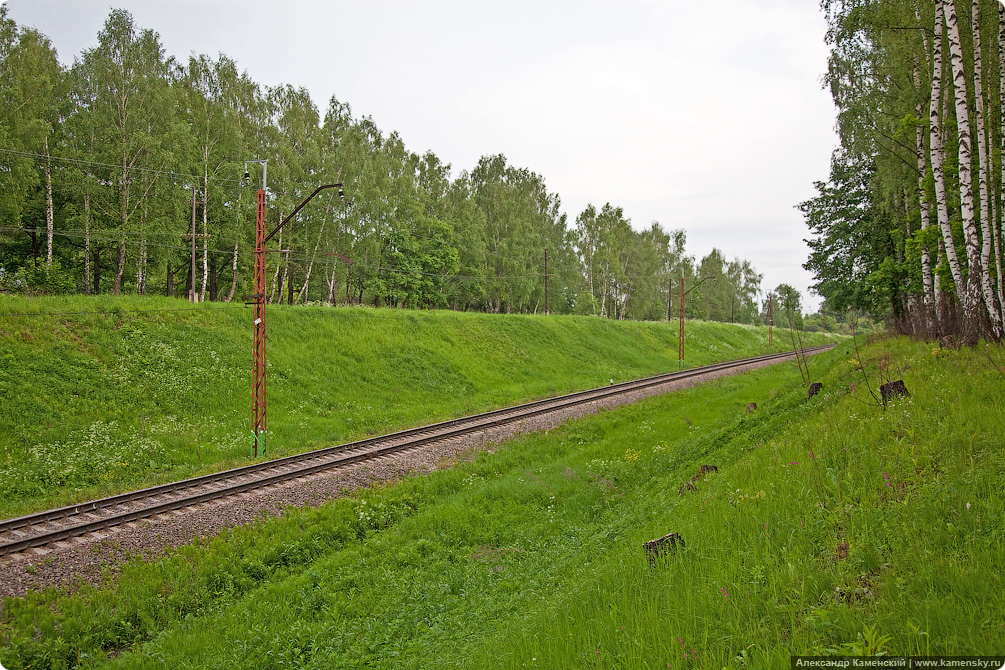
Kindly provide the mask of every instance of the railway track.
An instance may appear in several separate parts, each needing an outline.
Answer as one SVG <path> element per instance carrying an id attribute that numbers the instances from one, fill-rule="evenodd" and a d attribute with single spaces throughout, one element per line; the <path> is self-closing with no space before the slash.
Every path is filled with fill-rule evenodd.
<path id="1" fill-rule="evenodd" d="M 479 432 L 502 425 L 676 381 L 751 364 L 789 358 L 794 353 L 785 352 L 700 367 L 612 385 L 406 430 L 301 454 L 264 462 L 16 518 L 0 521 L 0 556 L 16 553 L 217 499 L 303 477 L 319 472 L 420 447 L 433 442 Z M 835 345 L 804 349 L 805 353 L 816 353 Z"/>

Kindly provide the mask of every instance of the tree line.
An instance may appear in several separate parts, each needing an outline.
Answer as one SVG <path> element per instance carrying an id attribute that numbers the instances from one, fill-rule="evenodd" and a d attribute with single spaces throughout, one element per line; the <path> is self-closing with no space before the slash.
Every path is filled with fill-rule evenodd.
<path id="1" fill-rule="evenodd" d="M 688 288 L 713 275 L 686 298 L 687 316 L 749 323 L 764 318 L 760 274 L 745 259 L 728 260 L 717 248 L 700 260 L 685 254 L 685 232 L 655 223 L 638 232 L 620 207 L 589 205 L 570 223 L 540 174 L 509 164 L 504 155 L 487 155 L 457 176 L 433 152 L 411 153 L 397 133 L 383 133 L 370 118 L 356 118 L 348 104 L 333 97 L 322 113 L 304 88 L 260 86 L 229 57 L 192 56 L 185 63 L 166 55 L 156 32 L 138 27 L 128 11 L 111 10 L 95 45 L 79 54 L 69 68 L 61 66 L 50 40 L 33 28 L 17 25 L 0 5 L 0 291 L 190 295 L 196 300 L 240 301 L 253 291 L 255 191 L 262 178 L 261 166 L 247 160 L 266 160 L 270 230 L 320 184 L 342 182 L 346 198 L 323 194 L 279 232 L 269 255 L 268 302 L 354 304 L 517 313 L 580 313 L 619 319 L 655 319 L 675 317 L 681 279 Z"/>
<path id="2" fill-rule="evenodd" d="M 812 233 L 811 255 L 805 266 L 817 276 L 816 288 L 831 309 L 857 308 L 890 317 L 902 330 L 930 336 L 954 336 L 972 344 L 982 336 L 1000 340 L 1003 333 L 1002 219 L 1005 214 L 1005 67 L 1005 4 L 991 0 L 823 0 L 831 49 L 826 80 L 838 111 L 839 148 L 833 153 L 829 181 L 816 183 L 818 195 L 800 205 Z"/>

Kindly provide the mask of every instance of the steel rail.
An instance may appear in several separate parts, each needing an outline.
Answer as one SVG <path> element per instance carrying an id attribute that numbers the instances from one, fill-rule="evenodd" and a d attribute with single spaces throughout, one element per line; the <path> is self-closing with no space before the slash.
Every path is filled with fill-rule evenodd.
<path id="1" fill-rule="evenodd" d="M 7 533 L 142 500 L 215 484 L 224 484 L 217 488 L 180 497 L 10 542 L 0 542 L 0 555 L 10 554 L 212 500 L 302 477 L 327 469 L 332 469 L 402 451 L 544 414 L 679 380 L 756 363 L 791 357 L 798 352 L 790 351 L 694 368 L 550 398 L 365 439 L 353 442 L 139 490 L 7 520 L 0 521 L 0 533 Z M 256 473 L 266 475 L 247 481 L 225 484 L 229 481 Z M 816 353 L 836 345 L 824 345 L 800 350 L 805 353 Z M 317 461 L 271 474 L 267 472 L 309 461 Z M 359 451 L 383 442 L 395 442 L 375 449 Z"/>

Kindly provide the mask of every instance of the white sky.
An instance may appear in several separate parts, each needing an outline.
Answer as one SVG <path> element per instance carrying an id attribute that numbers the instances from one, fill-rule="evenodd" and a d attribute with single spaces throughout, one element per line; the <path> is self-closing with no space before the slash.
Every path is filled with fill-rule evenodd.
<path id="1" fill-rule="evenodd" d="M 654 221 L 687 231 L 688 253 L 700 258 L 717 246 L 730 258 L 748 258 L 763 275 L 765 290 L 785 281 L 803 292 L 804 308 L 817 309 L 820 298 L 807 292 L 813 277 L 800 266 L 806 259 L 808 230 L 794 205 L 816 194 L 811 182 L 827 179 L 830 153 L 836 144 L 833 104 L 819 82 L 826 67 L 825 22 L 816 0 L 682 0 L 597 2 L 593 0 L 511 0 L 486 3 L 473 0 L 370 0 L 362 2 L 303 0 L 7 0 L 8 17 L 49 35 L 64 64 L 94 44 L 111 7 L 127 8 L 139 27 L 157 31 L 168 54 L 185 61 L 191 53 L 227 54 L 259 84 L 306 86 L 323 114 L 332 95 L 350 104 L 355 116 L 371 116 L 383 132 L 398 131 L 409 149 L 420 154 L 429 148 L 452 167 L 454 177 L 486 154 L 504 153 L 511 165 L 536 171 L 560 197 L 571 224 L 588 203 L 620 205 L 638 230 Z"/>

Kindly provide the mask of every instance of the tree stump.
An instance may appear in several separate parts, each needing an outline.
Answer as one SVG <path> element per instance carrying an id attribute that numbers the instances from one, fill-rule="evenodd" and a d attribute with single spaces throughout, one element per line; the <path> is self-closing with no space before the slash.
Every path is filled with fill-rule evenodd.
<path id="1" fill-rule="evenodd" d="M 684 549 L 685 543 L 682 537 L 678 533 L 672 532 L 660 538 L 643 543 L 648 565 L 653 566 L 661 559 L 667 557 L 679 547 Z"/>
<path id="2" fill-rule="evenodd" d="M 718 472 L 717 466 L 713 465 L 702 465 L 699 471 L 699 475 L 703 475 L 712 472 Z"/>
<path id="3" fill-rule="evenodd" d="M 757 409 L 757 407 L 756 403 L 752 402 L 746 405 L 746 414 L 749 414 Z"/>
<path id="4" fill-rule="evenodd" d="M 895 381 L 889 382 L 880 386 L 880 391 L 883 403 L 885 403 L 897 396 L 910 396 L 909 390 L 907 390 L 903 380 L 897 380 Z"/>
<path id="5" fill-rule="evenodd" d="M 822 388 L 822 384 L 818 382 L 814 382 L 816 383 L 811 383 L 808 389 L 808 399 L 813 397 L 820 392 Z"/>

